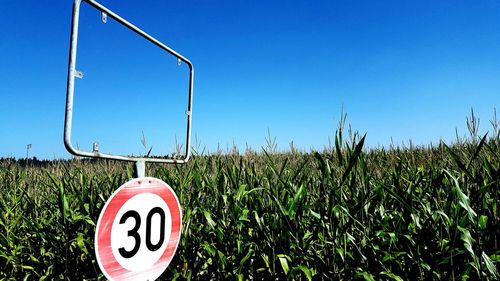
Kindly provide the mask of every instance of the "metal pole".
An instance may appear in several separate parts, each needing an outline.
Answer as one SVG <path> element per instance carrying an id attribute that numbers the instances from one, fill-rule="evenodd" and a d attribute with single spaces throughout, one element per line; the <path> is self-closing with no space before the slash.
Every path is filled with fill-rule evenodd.
<path id="1" fill-rule="evenodd" d="M 64 143 L 66 148 L 71 154 L 79 156 L 79 151 L 72 146 L 71 141 L 72 125 L 73 103 L 74 83 L 75 79 L 76 63 L 76 59 L 78 36 L 78 29 L 80 8 L 81 0 L 75 0 L 73 6 L 72 21 L 71 32 L 70 47 L 69 62 L 67 83 L 66 102 L 66 107 L 64 127 Z"/>
<path id="2" fill-rule="evenodd" d="M 134 177 L 138 178 L 145 177 L 145 161 L 141 161 L 136 161 L 134 167 Z"/>

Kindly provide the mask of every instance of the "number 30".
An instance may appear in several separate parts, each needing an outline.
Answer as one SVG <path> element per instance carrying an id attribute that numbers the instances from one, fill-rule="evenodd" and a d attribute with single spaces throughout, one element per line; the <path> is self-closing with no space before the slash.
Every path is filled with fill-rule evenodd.
<path id="1" fill-rule="evenodd" d="M 146 220 L 146 247 L 151 251 L 157 251 L 162 245 L 164 241 L 165 231 L 165 214 L 163 210 L 159 207 L 154 207 L 148 214 Z M 129 210 L 122 216 L 120 220 L 120 225 L 126 222 L 128 218 L 133 218 L 135 221 L 135 225 L 132 229 L 127 232 L 127 236 L 135 238 L 135 244 L 132 250 L 128 251 L 123 247 L 118 249 L 121 256 L 125 258 L 130 258 L 134 256 L 139 250 L 141 242 L 141 238 L 138 232 L 141 224 L 141 218 L 138 212 L 133 210 Z M 160 215 L 160 236 L 159 240 L 155 245 L 151 241 L 151 221 L 154 214 Z"/>

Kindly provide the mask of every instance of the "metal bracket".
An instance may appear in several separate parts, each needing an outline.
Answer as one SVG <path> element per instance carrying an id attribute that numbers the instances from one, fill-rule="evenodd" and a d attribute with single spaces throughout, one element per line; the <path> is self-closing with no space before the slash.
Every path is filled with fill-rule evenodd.
<path id="1" fill-rule="evenodd" d="M 74 75 L 76 78 L 83 79 L 84 75 L 84 73 L 82 71 L 74 70 Z"/>
<path id="2" fill-rule="evenodd" d="M 193 95 L 194 73 L 194 66 L 188 59 L 183 56 L 126 20 L 94 0 L 74 0 L 73 7 L 73 13 L 71 31 L 70 54 L 68 66 L 68 75 L 66 97 L 66 106 L 64 126 L 64 144 L 69 153 L 81 157 L 93 157 L 126 161 L 132 161 L 137 163 L 144 162 L 179 163 L 180 164 L 187 163 L 190 157 L 191 151 L 191 130 L 192 108 Z M 82 151 L 72 145 L 71 139 L 72 133 L 72 124 L 75 77 L 79 78 L 83 78 L 83 73 L 76 70 L 76 60 L 78 37 L 78 31 L 80 8 L 82 1 L 101 12 L 101 20 L 107 23 L 108 16 L 146 40 L 155 45 L 169 54 L 177 58 L 177 64 L 186 63 L 189 68 L 188 102 L 186 111 L 187 115 L 186 126 L 186 134 L 185 153 L 181 159 L 175 158 L 162 158 L 134 157 L 110 154 L 102 153 L 98 151 L 99 148 L 94 146 L 93 152 L 87 151 Z"/>
<path id="3" fill-rule="evenodd" d="M 93 151 L 94 153 L 98 153 L 99 151 L 99 143 L 95 142 L 93 144 Z"/>
<path id="4" fill-rule="evenodd" d="M 107 23 L 107 13 L 105 12 L 101 12 L 101 19 L 103 23 Z"/>

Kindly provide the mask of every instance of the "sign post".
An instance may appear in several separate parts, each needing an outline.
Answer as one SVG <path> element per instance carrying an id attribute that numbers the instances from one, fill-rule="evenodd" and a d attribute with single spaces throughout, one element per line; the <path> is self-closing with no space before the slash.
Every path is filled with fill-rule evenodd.
<path id="1" fill-rule="evenodd" d="M 159 277 L 169 265 L 175 253 L 180 239 L 182 218 L 179 201 L 172 188 L 162 180 L 151 177 L 145 177 L 145 170 L 146 162 L 181 164 L 187 163 L 190 157 L 190 143 L 194 71 L 193 65 L 188 59 L 94 0 L 74 0 L 73 11 L 66 97 L 66 106 L 64 126 L 64 144 L 67 150 L 72 154 L 79 157 L 90 157 L 135 162 L 135 178 L 124 184 L 115 191 L 107 201 L 101 212 L 97 223 L 95 235 L 95 251 L 98 264 L 105 276 L 110 280 L 153 280 Z M 164 157 L 135 157 L 100 152 L 98 143 L 94 143 L 92 151 L 83 151 L 73 145 L 71 140 L 74 103 L 75 79 L 83 77 L 83 72 L 78 70 L 76 60 L 80 6 L 83 2 L 101 12 L 101 19 L 104 24 L 111 19 L 124 26 L 177 59 L 178 65 L 185 63 L 189 68 L 188 99 L 186 113 L 186 140 L 185 152 L 183 156 L 170 158 Z"/>
<path id="2" fill-rule="evenodd" d="M 93 0 L 74 0 L 71 32 L 70 49 L 70 53 L 68 65 L 68 73 L 66 95 L 66 104 L 64 128 L 64 144 L 66 148 L 71 154 L 81 157 L 90 157 L 138 162 L 140 161 L 162 163 L 183 164 L 188 162 L 192 148 L 190 144 L 191 136 L 192 102 L 193 102 L 194 65 L 188 59 L 131 23 L 127 21 L 112 11 Z M 74 103 L 75 79 L 79 79 L 83 78 L 83 72 L 78 70 L 77 65 L 77 56 L 78 34 L 80 6 L 83 2 L 100 11 L 108 23 L 112 19 L 124 26 L 170 55 L 176 58 L 178 64 L 185 63 L 189 69 L 188 92 L 186 114 L 186 133 L 185 150 L 184 155 L 175 158 L 143 157 L 133 157 L 125 155 L 116 155 L 99 151 L 99 145 L 94 145 L 93 151 L 84 151 L 74 146 L 71 140 L 72 134 L 72 130 Z"/>

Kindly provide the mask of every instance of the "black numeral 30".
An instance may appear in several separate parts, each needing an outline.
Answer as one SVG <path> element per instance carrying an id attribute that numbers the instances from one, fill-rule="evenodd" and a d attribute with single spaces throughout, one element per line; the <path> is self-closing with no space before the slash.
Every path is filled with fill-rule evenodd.
<path id="1" fill-rule="evenodd" d="M 165 214 L 162 208 L 156 207 L 151 209 L 147 216 L 146 221 L 146 247 L 151 251 L 156 251 L 163 245 L 165 236 Z M 138 212 L 133 210 L 128 210 L 120 219 L 120 225 L 126 222 L 128 218 L 132 218 L 135 220 L 135 224 L 133 228 L 127 232 L 127 235 L 134 238 L 135 244 L 133 248 L 129 251 L 122 247 L 118 249 L 121 256 L 125 258 L 130 258 L 134 256 L 139 250 L 141 242 L 141 238 L 138 232 L 141 224 L 141 220 L 140 216 Z M 154 214 L 158 214 L 160 217 L 160 236 L 159 240 L 155 245 L 151 241 L 151 230 L 152 228 L 151 221 Z"/>

